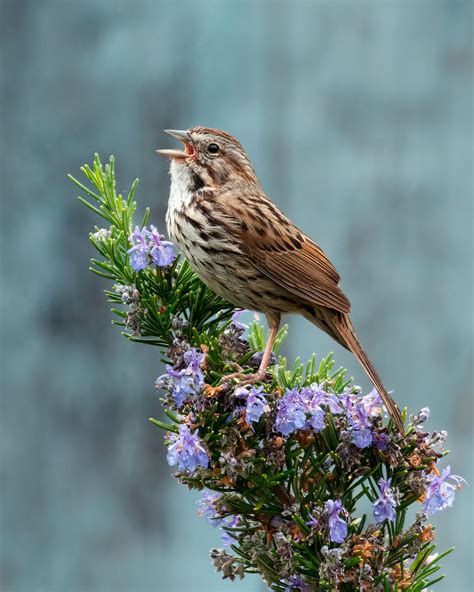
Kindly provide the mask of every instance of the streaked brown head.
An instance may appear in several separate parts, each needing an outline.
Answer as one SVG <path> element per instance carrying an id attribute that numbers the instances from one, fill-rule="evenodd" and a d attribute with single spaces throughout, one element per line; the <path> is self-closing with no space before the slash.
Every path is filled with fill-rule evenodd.
<path id="1" fill-rule="evenodd" d="M 181 141 L 184 147 L 183 151 L 166 149 L 156 151 L 171 159 L 174 167 L 178 166 L 187 168 L 201 179 L 203 186 L 213 187 L 226 185 L 235 182 L 247 182 L 258 184 L 258 180 L 250 160 L 242 146 L 233 136 L 221 130 L 198 126 L 188 130 L 165 130 L 165 132 Z"/>

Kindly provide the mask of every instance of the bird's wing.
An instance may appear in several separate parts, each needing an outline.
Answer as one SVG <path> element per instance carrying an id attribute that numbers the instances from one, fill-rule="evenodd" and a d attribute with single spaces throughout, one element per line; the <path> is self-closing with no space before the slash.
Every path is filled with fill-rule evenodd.
<path id="1" fill-rule="evenodd" d="M 254 265 L 263 273 L 295 295 L 315 305 L 324 306 L 346 313 L 350 312 L 350 302 L 338 285 L 339 275 L 322 250 L 307 236 L 302 232 L 270 201 L 259 196 L 259 200 L 240 197 L 236 215 L 240 221 L 239 232 L 242 247 Z"/>

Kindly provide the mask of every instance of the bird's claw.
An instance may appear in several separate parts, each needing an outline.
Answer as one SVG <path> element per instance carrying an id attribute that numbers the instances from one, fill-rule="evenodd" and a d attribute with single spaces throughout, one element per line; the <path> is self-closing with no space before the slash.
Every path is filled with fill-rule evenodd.
<path id="1" fill-rule="evenodd" d="M 265 379 L 266 373 L 265 371 L 259 371 L 252 374 L 246 374 L 239 372 L 234 373 L 223 376 L 218 385 L 224 388 L 230 388 L 232 381 L 237 381 L 239 386 L 252 385 Z"/>
<path id="2" fill-rule="evenodd" d="M 239 374 L 244 374 L 244 368 L 237 363 L 236 362 L 232 362 L 227 365 L 231 368 L 231 369 L 237 371 L 233 373 L 236 375 Z"/>

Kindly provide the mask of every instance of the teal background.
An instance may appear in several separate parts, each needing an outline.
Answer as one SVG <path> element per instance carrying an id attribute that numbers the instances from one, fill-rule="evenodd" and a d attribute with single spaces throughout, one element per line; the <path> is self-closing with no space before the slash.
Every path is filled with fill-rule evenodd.
<path id="1" fill-rule="evenodd" d="M 96 220 L 76 199 L 77 192 L 64 176 L 90 160 L 94 151 L 116 154 L 120 188 L 126 189 L 136 175 L 141 178 L 138 201 L 152 206 L 153 218 L 162 228 L 168 192 L 167 164 L 153 150 L 172 146 L 161 130 L 203 124 L 232 131 L 248 149 L 265 189 L 286 212 L 325 249 L 343 277 L 342 285 L 353 304 L 353 323 L 379 371 L 398 402 L 414 411 L 428 404 L 432 409 L 429 429 L 448 429 L 451 467 L 469 481 L 452 508 L 434 518 L 440 550 L 454 544 L 457 551 L 442 563 L 449 578 L 437 590 L 472 591 L 472 389 L 473 5 L 461 0 L 290 1 L 77 1 L 1 0 L 1 144 L 2 244 L 1 571 L 0 588 L 6 592 L 168 592 L 263 591 L 256 577 L 236 584 L 221 581 L 210 565 L 207 548 L 218 544 L 217 533 L 196 516 L 194 496 L 171 479 L 161 435 L 146 420 L 160 411 L 152 383 L 160 371 L 157 352 L 127 342 L 113 326 L 101 291 L 107 285 L 88 272 L 88 259 L 93 253 L 86 236 Z M 286 353 L 291 357 L 334 350 L 336 358 L 365 389 L 369 386 L 354 360 L 304 320 L 292 318 Z"/>

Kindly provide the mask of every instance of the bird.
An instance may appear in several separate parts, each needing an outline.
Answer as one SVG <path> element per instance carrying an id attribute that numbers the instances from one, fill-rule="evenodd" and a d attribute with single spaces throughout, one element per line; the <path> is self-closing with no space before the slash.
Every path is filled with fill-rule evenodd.
<path id="1" fill-rule="evenodd" d="M 349 316 L 352 304 L 339 286 L 340 276 L 322 249 L 290 220 L 265 194 L 249 157 L 240 142 L 230 134 L 218 129 L 197 126 L 186 130 L 163 130 L 183 144 L 183 150 L 163 149 L 156 151 L 169 159 L 171 180 L 166 222 L 169 236 L 186 258 L 198 276 L 211 290 L 237 307 L 260 312 L 266 316 L 269 332 L 258 371 L 253 374 L 234 373 L 223 377 L 227 384 L 234 378 L 242 384 L 254 384 L 264 379 L 283 314 L 290 313 L 302 315 L 354 355 L 372 382 L 398 430 L 404 435 L 402 416 L 360 343 Z"/>

